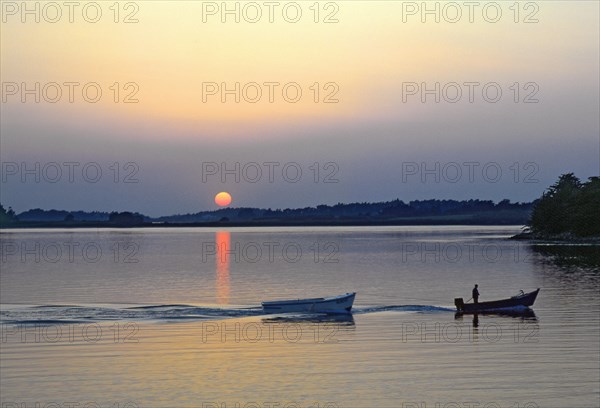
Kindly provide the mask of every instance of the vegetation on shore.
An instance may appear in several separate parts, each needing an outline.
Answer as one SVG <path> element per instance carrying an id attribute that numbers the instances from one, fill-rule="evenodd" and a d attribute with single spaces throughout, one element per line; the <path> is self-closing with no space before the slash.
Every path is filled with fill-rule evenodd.
<path id="1" fill-rule="evenodd" d="M 487 200 L 434 200 L 415 200 L 407 203 L 400 200 L 371 203 L 357 203 L 329 205 L 292 209 L 226 208 L 213 211 L 203 211 L 191 214 L 182 214 L 153 218 L 136 213 L 126 212 L 119 213 L 49 210 L 35 209 L 12 215 L 10 220 L 1 224 L 5 227 L 58 227 L 165 226 L 203 226 L 226 225 L 234 226 L 309 225 L 512 225 L 525 224 L 531 212 L 532 203 L 512 203 L 508 200 L 503 200 L 497 203 Z"/>
<path id="2" fill-rule="evenodd" d="M 9 225 L 15 223 L 17 220 L 17 218 L 14 211 L 9 207 L 8 211 L 4 208 L 2 204 L 0 204 L 0 225 Z"/>
<path id="3" fill-rule="evenodd" d="M 587 182 L 582 182 L 572 173 L 567 173 L 560 176 L 557 182 L 551 186 L 545 191 L 540 199 L 535 202 L 528 225 L 529 232 L 518 236 L 518 238 L 529 238 L 547 240 L 600 240 L 600 177 L 590 177 Z"/>

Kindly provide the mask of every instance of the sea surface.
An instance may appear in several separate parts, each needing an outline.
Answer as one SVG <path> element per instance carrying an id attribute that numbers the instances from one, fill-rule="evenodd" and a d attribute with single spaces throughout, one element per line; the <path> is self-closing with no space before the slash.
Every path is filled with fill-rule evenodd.
<path id="1" fill-rule="evenodd" d="M 293 408 L 392 407 L 415 408 L 473 408 L 600 407 L 600 246 L 535 244 L 507 239 L 520 231 L 520 227 L 429 226 L 425 227 L 380 227 L 75 229 L 0 230 L 1 263 L 0 284 L 0 398 L 2 408 L 114 407 Z M 260 301 L 333 295 L 357 291 L 352 316 L 265 315 L 259 307 Z M 507 314 L 456 315 L 453 298 L 469 299 L 473 284 L 478 283 L 482 301 L 504 298 L 541 288 L 536 304 L 529 311 L 517 310 Z"/>

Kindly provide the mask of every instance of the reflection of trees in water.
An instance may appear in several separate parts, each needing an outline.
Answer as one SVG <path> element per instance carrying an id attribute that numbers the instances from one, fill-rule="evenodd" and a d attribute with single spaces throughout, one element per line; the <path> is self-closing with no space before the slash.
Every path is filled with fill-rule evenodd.
<path id="1" fill-rule="evenodd" d="M 596 245 L 534 245 L 530 247 L 534 252 L 542 255 L 548 258 L 553 263 L 559 266 L 575 266 L 589 268 L 600 271 L 600 246 Z"/>

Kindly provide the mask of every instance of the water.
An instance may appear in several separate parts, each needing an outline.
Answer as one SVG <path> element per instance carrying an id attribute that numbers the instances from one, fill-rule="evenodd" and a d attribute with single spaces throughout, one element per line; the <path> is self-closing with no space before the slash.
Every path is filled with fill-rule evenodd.
<path id="1" fill-rule="evenodd" d="M 326 407 L 475 407 L 596 407 L 600 405 L 600 317 L 598 247 L 542 247 L 505 239 L 519 231 L 519 227 L 406 227 L 312 228 L 61 230 L 2 231 L 0 288 L 2 328 L 0 398 L 5 407 L 77 403 L 103 407 Z M 353 316 L 266 316 L 258 306 L 264 300 L 332 295 L 358 291 Z M 509 297 L 521 290 L 542 289 L 532 312 L 503 315 L 455 316 L 453 298 L 468 299 L 474 282 L 479 284 L 482 300 Z"/>

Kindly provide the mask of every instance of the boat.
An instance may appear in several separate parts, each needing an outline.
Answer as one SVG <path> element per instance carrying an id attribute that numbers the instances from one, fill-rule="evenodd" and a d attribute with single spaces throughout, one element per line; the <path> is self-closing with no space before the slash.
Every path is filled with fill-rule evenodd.
<path id="1" fill-rule="evenodd" d="M 269 301 L 261 303 L 264 312 L 272 314 L 281 313 L 350 313 L 355 298 L 356 292 L 352 292 L 337 296 L 330 297 L 287 300 Z"/>
<path id="2" fill-rule="evenodd" d="M 500 300 L 475 303 L 464 303 L 463 298 L 455 298 L 455 305 L 458 313 L 475 313 L 489 311 L 512 309 L 527 308 L 533 305 L 540 290 L 539 288 L 533 292 L 525 293 L 521 290 L 519 294 L 510 298 Z"/>

